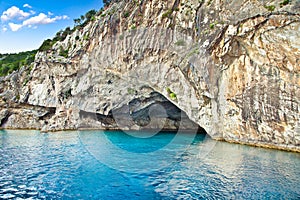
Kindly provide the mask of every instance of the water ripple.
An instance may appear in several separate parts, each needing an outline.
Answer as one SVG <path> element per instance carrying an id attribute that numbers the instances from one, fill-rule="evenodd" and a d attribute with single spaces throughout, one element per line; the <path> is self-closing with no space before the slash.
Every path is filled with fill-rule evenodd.
<path id="1" fill-rule="evenodd" d="M 90 154 L 81 143 L 77 132 L 65 132 L 58 134 L 41 134 L 37 132 L 23 131 L 0 132 L 0 199 L 259 199 L 263 198 L 270 199 L 300 199 L 300 187 L 299 183 L 300 175 L 300 154 L 251 147 L 218 142 L 214 149 L 205 157 L 201 156 L 201 140 L 196 141 L 182 154 L 175 155 L 173 159 L 165 158 L 163 154 L 158 157 L 150 157 L 129 163 L 128 156 L 116 155 L 112 151 L 110 156 L 119 159 L 120 165 L 128 166 L 128 164 L 142 163 L 143 168 L 139 169 L 133 173 L 125 173 L 110 168 L 101 163 Z M 171 139 L 169 135 L 161 135 L 153 141 L 143 140 L 129 143 L 124 135 L 120 135 L 116 132 L 112 138 L 121 146 L 128 149 L 143 148 L 144 153 L 158 148 Z M 157 163 L 156 169 L 148 173 L 146 167 L 150 165 L 153 166 L 153 162 Z M 174 161 L 169 165 L 164 165 L 163 160 Z M 94 146 L 95 150 L 101 152 L 101 146 Z M 95 139 L 103 136 L 99 133 Z M 94 135 L 90 134 L 93 140 Z M 106 137 L 108 133 L 102 135 Z"/>

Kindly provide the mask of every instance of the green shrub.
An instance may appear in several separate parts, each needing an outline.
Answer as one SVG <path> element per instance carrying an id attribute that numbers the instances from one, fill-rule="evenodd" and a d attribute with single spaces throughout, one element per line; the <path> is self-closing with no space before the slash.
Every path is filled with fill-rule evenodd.
<path id="1" fill-rule="evenodd" d="M 10 69 L 11 68 L 7 65 L 3 65 L 5 66 L 2 66 L 0 71 L 1 75 L 2 76 L 7 75 Z"/>
<path id="2" fill-rule="evenodd" d="M 69 50 L 67 49 L 68 50 L 64 50 L 61 46 L 60 49 L 59 55 L 64 57 L 67 58 L 68 56 L 68 54 Z"/>
<path id="3" fill-rule="evenodd" d="M 85 40 L 89 40 L 89 35 L 87 34 L 85 35 L 84 35 L 83 39 Z"/>
<path id="4" fill-rule="evenodd" d="M 63 92 L 61 93 L 63 94 L 61 94 L 64 99 L 67 99 L 72 96 L 72 88 L 71 88 Z"/>
<path id="5" fill-rule="evenodd" d="M 173 11 L 170 9 L 162 15 L 163 20 L 165 18 L 171 18 L 171 15 Z"/>
<path id="6" fill-rule="evenodd" d="M 53 44 L 53 41 L 50 39 L 46 39 L 48 40 L 45 40 L 39 48 L 38 50 L 41 51 L 46 51 L 51 49 Z"/>
<path id="7" fill-rule="evenodd" d="M 195 48 L 191 51 L 190 51 L 188 55 L 187 53 L 187 57 L 190 57 L 196 54 L 199 54 L 200 52 L 198 47 L 196 48 Z"/>
<path id="8" fill-rule="evenodd" d="M 276 7 L 273 5 L 266 6 L 268 5 L 264 6 L 268 11 L 273 12 L 274 11 Z"/>
<path id="9" fill-rule="evenodd" d="M 184 40 L 182 39 L 180 40 L 178 40 L 175 44 L 175 45 L 180 46 L 185 46 L 186 44 Z"/>
<path id="10" fill-rule="evenodd" d="M 135 89 L 131 88 L 127 88 L 127 93 L 130 95 L 135 95 L 137 92 Z"/>
<path id="11" fill-rule="evenodd" d="M 172 92 L 172 93 L 169 94 L 169 95 L 172 100 L 176 100 L 177 98 L 176 94 Z"/>
<path id="12" fill-rule="evenodd" d="M 177 98 L 176 94 L 168 87 L 167 86 L 166 90 L 169 95 L 169 96 L 172 100 L 176 100 Z"/>
<path id="13" fill-rule="evenodd" d="M 23 86 L 26 86 L 29 81 L 29 80 L 28 76 L 24 81 Z"/>
<path id="14" fill-rule="evenodd" d="M 129 14 L 131 13 L 127 12 L 122 16 L 125 18 L 129 17 L 131 15 Z"/>
<path id="15" fill-rule="evenodd" d="M 166 90 L 168 94 L 172 93 L 171 89 L 168 87 L 167 86 Z"/>
<path id="16" fill-rule="evenodd" d="M 289 4 L 290 2 L 290 0 L 284 0 L 280 3 L 280 7 L 282 7 Z"/>
<path id="17" fill-rule="evenodd" d="M 89 11 L 85 14 L 85 17 L 86 21 L 90 21 L 95 19 L 95 17 L 94 17 L 97 13 L 97 11 L 93 9 Z"/>

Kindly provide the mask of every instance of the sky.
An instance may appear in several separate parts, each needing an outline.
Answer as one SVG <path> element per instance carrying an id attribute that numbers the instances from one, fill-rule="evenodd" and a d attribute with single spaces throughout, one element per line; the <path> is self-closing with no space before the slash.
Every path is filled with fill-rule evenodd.
<path id="1" fill-rule="evenodd" d="M 58 31 L 64 29 L 68 26 L 72 28 L 74 25 L 74 19 L 78 18 L 83 15 L 88 11 L 92 9 L 98 10 L 104 6 L 102 0 L 28 0 L 0 0 L 0 53 L 14 53 L 38 49 L 45 39 L 53 38 Z"/>

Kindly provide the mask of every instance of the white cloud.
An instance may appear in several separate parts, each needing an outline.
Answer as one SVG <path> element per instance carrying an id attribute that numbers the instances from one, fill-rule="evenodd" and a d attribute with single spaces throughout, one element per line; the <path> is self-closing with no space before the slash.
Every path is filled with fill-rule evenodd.
<path id="1" fill-rule="evenodd" d="M 18 7 L 14 6 L 11 7 L 2 13 L 1 18 L 2 21 L 8 21 L 14 19 L 22 20 L 23 19 L 28 17 L 29 15 L 30 17 L 30 13 L 26 12 L 23 12 L 25 11 L 19 9 Z"/>
<path id="2" fill-rule="evenodd" d="M 44 24 L 48 24 L 53 23 L 59 20 L 64 20 L 69 19 L 69 17 L 65 15 L 61 16 L 56 16 L 51 12 L 46 13 L 48 14 L 40 13 L 38 15 L 34 16 L 37 13 L 33 10 L 30 10 L 26 12 L 15 6 L 12 6 L 2 13 L 1 18 L 2 22 L 6 24 L 4 26 L 3 25 L 2 31 L 7 31 L 9 27 L 11 29 L 10 30 L 15 32 L 16 31 L 20 30 L 22 27 L 26 27 L 36 29 L 38 25 Z M 24 8 L 28 8 L 31 9 L 32 7 L 28 4 L 27 3 L 23 5 Z M 15 21 L 21 21 L 22 19 L 22 22 L 18 23 Z M 7 20 L 11 22 L 7 24 L 6 25 Z"/>
<path id="3" fill-rule="evenodd" d="M 10 28 L 13 32 L 15 32 L 22 28 L 24 26 L 20 24 L 18 24 L 10 23 L 8 24 Z"/>
<path id="4" fill-rule="evenodd" d="M 23 26 L 33 25 L 46 24 L 54 23 L 55 21 L 63 19 L 66 19 L 67 16 L 56 16 L 52 18 L 43 13 L 40 13 L 39 15 L 32 17 L 28 19 L 23 22 Z"/>
<path id="5" fill-rule="evenodd" d="M 26 8 L 31 8 L 33 7 L 28 4 L 24 4 L 23 7 L 25 8 L 28 7 Z"/>
<path id="6" fill-rule="evenodd" d="M 2 26 L 2 31 L 5 32 L 9 29 L 5 26 L 3 28 Z"/>
<path id="7" fill-rule="evenodd" d="M 11 30 L 15 32 L 16 31 L 20 30 L 22 27 L 27 26 L 28 28 L 32 28 L 36 29 L 37 27 L 37 25 L 46 24 L 54 23 L 55 22 L 59 20 L 63 20 L 68 19 L 68 16 L 65 15 L 61 16 L 56 16 L 52 18 L 43 13 L 40 13 L 39 15 L 32 17 L 22 22 L 24 23 L 21 24 L 9 23 L 9 26 Z"/>
<path id="8" fill-rule="evenodd" d="M 40 13 L 39 15 L 32 17 L 24 21 L 23 24 L 23 25 L 27 26 L 25 25 L 41 24 L 47 24 L 52 23 L 56 20 L 52 18 L 52 19 L 48 17 L 48 16 L 43 13 Z"/>

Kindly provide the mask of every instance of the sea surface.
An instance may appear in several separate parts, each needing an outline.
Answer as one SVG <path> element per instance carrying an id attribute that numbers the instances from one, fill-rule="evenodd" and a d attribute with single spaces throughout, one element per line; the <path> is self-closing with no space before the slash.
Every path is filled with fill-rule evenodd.
<path id="1" fill-rule="evenodd" d="M 51 133 L 41 133 L 37 131 L 0 131 L 0 199 L 154 199 L 300 199 L 300 154 L 288 152 L 213 141 L 205 134 L 162 132 L 156 134 L 147 132 L 97 131 L 82 131 Z"/>

